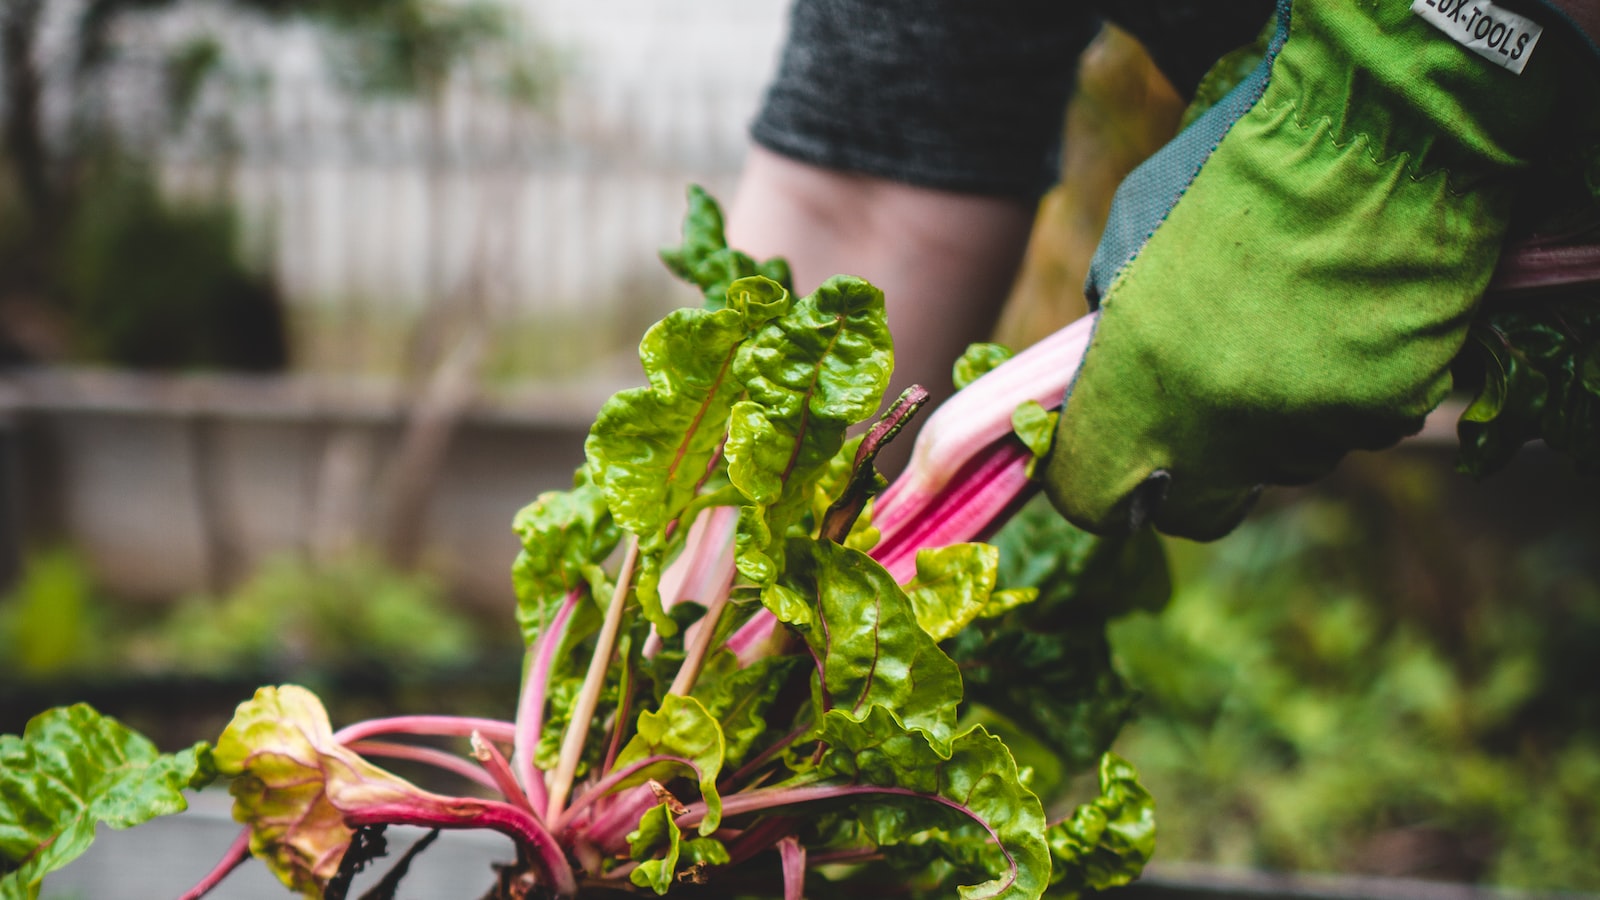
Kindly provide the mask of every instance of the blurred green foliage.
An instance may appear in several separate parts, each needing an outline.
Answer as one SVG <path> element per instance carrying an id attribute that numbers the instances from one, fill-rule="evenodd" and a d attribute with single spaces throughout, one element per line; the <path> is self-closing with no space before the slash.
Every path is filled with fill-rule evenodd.
<path id="1" fill-rule="evenodd" d="M 450 607 L 438 585 L 424 576 L 399 572 L 361 554 L 317 567 L 287 556 L 269 563 L 224 597 L 191 596 L 168 608 L 113 601 L 97 588 L 85 562 L 71 551 L 58 549 L 31 557 L 17 586 L 0 604 L 0 675 L 22 679 L 133 677 L 139 675 L 249 676 L 382 671 L 393 677 L 417 677 L 470 665 L 496 643 L 467 613 Z"/>
<path id="2" fill-rule="evenodd" d="M 398 572 L 372 559 L 360 556 L 317 568 L 291 558 L 270 562 L 225 598 L 195 597 L 183 601 L 148 639 L 131 647 L 135 665 L 207 674 L 377 667 L 396 675 L 432 671 L 471 663 L 475 644 L 472 625 L 462 614 L 449 609 L 437 584 L 423 576 Z"/>
<path id="3" fill-rule="evenodd" d="M 288 363 L 288 346 L 278 294 L 270 279 L 245 264 L 239 251 L 240 227 L 232 208 L 216 202 L 176 202 L 162 197 L 152 182 L 137 168 L 113 163 L 96 177 L 97 189 L 81 198 L 66 231 L 55 282 L 73 323 L 70 352 L 77 359 L 145 368 L 207 367 L 265 371 L 281 369 Z"/>
<path id="4" fill-rule="evenodd" d="M 0 670 L 26 679 L 40 679 L 92 667 L 101 651 L 106 632 L 90 574 L 73 553 L 58 549 L 36 555 L 25 568 L 16 586 L 0 605 Z"/>
<path id="5" fill-rule="evenodd" d="M 1352 460 L 1334 485 L 1259 514 L 1216 545 L 1170 544 L 1176 591 L 1165 614 L 1134 616 L 1111 625 L 1112 641 L 1126 679 L 1144 695 L 1138 718 L 1119 741 L 1119 751 L 1136 762 L 1161 805 L 1161 857 L 1285 869 L 1346 871 L 1473 880 L 1537 889 L 1600 890 L 1600 621 L 1599 528 L 1579 491 L 1570 498 L 1577 505 L 1524 530 L 1528 516 L 1463 518 L 1450 501 L 1468 494 L 1443 464 L 1392 454 L 1380 460 Z"/>

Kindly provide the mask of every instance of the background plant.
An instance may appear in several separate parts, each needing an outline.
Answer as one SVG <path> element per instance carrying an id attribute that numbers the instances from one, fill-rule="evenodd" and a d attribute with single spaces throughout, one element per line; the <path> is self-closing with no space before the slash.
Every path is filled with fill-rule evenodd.
<path id="1" fill-rule="evenodd" d="M 1502 476 L 1517 482 L 1462 492 L 1441 455 L 1402 451 L 1347 464 L 1335 482 L 1260 513 L 1227 540 L 1207 547 L 1172 543 L 1175 591 L 1167 611 L 1113 623 L 1112 640 L 1128 682 L 1143 695 L 1137 720 L 1120 741 L 1162 802 L 1164 857 L 1293 870 L 1348 871 L 1474 881 L 1545 890 L 1600 890 L 1593 848 L 1600 839 L 1600 707 L 1589 687 L 1599 678 L 1593 650 L 1600 638 L 1600 586 L 1592 548 L 1600 538 L 1585 510 L 1594 488 L 1577 485 L 1546 451 Z"/>

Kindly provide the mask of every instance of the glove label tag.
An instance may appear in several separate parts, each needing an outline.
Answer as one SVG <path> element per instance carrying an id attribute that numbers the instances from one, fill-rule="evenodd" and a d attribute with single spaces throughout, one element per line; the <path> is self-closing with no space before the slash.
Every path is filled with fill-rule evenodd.
<path id="1" fill-rule="evenodd" d="M 1467 49 L 1517 74 L 1521 74 L 1542 32 L 1542 26 L 1525 17 L 1496 6 L 1487 0 L 1413 0 L 1411 10 Z"/>

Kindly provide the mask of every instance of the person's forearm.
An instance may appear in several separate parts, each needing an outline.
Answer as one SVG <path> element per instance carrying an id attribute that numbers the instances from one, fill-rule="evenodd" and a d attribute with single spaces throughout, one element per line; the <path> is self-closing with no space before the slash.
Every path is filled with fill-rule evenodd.
<path id="1" fill-rule="evenodd" d="M 950 366 L 968 343 L 987 339 L 1019 266 L 1033 220 L 1034 206 L 1020 199 L 963 194 L 921 188 L 877 178 L 815 167 L 754 147 L 728 213 L 729 244 L 760 258 L 777 254 L 789 259 L 798 291 L 807 292 L 831 275 L 843 273 L 863 277 L 884 290 L 896 349 L 896 369 L 889 397 L 913 382 L 932 391 L 935 402 L 952 392 Z"/>

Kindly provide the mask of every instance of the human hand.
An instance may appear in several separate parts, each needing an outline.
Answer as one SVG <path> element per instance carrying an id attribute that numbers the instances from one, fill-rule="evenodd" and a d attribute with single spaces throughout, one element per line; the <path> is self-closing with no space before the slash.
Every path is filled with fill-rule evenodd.
<path id="1" fill-rule="evenodd" d="M 1163 532 L 1199 539 L 1217 538 L 1237 525 L 1261 485 L 1303 483 L 1327 473 L 1348 450 L 1384 448 L 1417 429 L 1450 388 L 1449 368 L 1494 265 L 1521 170 L 1550 136 L 1555 111 L 1588 76 L 1574 43 L 1552 29 L 1533 49 L 1510 34 L 1507 46 L 1524 48 L 1520 76 L 1473 53 L 1396 0 L 1358 6 L 1338 0 L 1283 2 L 1272 51 L 1253 77 L 1123 183 L 1091 275 L 1091 295 L 1102 311 L 1093 341 L 1067 396 L 1044 481 L 1054 503 L 1074 523 L 1102 533 L 1152 523 Z M 1581 98 L 1592 122 L 1592 93 Z"/>

